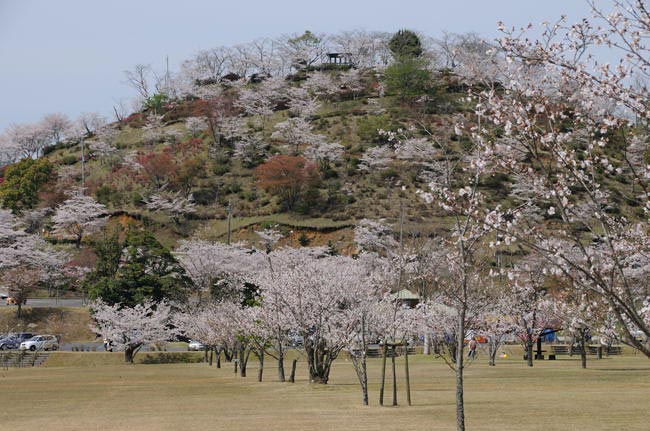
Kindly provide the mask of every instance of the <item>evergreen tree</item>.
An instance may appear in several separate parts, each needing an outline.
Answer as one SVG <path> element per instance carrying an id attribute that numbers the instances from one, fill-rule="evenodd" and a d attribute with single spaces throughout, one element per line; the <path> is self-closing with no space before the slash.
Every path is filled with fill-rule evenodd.
<path id="1" fill-rule="evenodd" d="M 114 232 L 107 235 L 94 246 L 98 259 L 95 271 L 90 275 L 88 288 L 91 298 L 100 299 L 109 304 L 120 303 L 125 306 L 133 306 L 149 299 L 160 301 L 164 299 L 181 301 L 185 299 L 188 290 L 191 286 L 191 281 L 181 266 L 169 250 L 158 242 L 150 231 L 132 227 L 126 233 L 124 240 L 120 241 L 119 234 Z"/>
<path id="2" fill-rule="evenodd" d="M 423 51 L 420 39 L 414 31 L 403 29 L 396 32 L 389 42 L 389 48 L 392 54 L 397 61 L 402 61 L 415 58 L 420 57 Z"/>

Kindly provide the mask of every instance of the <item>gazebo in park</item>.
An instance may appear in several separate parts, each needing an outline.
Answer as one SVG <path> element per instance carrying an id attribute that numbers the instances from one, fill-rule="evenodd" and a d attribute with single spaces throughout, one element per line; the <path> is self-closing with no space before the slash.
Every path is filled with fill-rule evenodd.
<path id="1" fill-rule="evenodd" d="M 352 65 L 352 55 L 349 53 L 327 53 L 327 64 L 346 65 Z"/>

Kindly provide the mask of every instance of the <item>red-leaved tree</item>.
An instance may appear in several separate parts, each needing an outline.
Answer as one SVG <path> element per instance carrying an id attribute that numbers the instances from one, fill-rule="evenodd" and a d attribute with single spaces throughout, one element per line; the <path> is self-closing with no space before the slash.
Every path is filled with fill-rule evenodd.
<path id="1" fill-rule="evenodd" d="M 288 209 L 292 209 L 305 189 L 319 180 L 317 166 L 302 157 L 296 156 L 277 155 L 271 158 L 256 168 L 256 175 L 259 185 L 266 190 L 279 198 L 282 204 Z"/>

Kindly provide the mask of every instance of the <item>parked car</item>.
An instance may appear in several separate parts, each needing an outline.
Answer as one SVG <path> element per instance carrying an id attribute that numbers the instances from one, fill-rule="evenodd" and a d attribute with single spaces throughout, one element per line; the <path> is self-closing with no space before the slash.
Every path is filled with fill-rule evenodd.
<path id="1" fill-rule="evenodd" d="M 23 341 L 30 339 L 34 336 L 32 333 L 27 333 L 23 332 L 21 333 L 9 334 L 5 337 L 0 340 L 0 350 L 13 349 L 17 349 Z"/>
<path id="2" fill-rule="evenodd" d="M 6 305 L 17 305 L 17 301 L 15 298 L 11 297 L 7 297 L 6 300 Z M 27 300 L 26 298 L 24 299 L 23 300 L 22 305 L 25 305 Z"/>
<path id="3" fill-rule="evenodd" d="M 0 299 L 6 299 L 8 298 L 8 294 L 5 292 L 0 292 Z"/>
<path id="4" fill-rule="evenodd" d="M 32 351 L 41 350 L 59 350 L 59 343 L 57 337 L 53 335 L 37 335 L 28 340 L 21 343 L 19 348 L 22 350 L 28 350 Z"/>
<path id="5" fill-rule="evenodd" d="M 191 340 L 190 340 L 188 344 L 188 350 L 191 351 L 197 351 L 204 350 L 205 348 L 205 346 L 201 343 L 197 341 Z"/>

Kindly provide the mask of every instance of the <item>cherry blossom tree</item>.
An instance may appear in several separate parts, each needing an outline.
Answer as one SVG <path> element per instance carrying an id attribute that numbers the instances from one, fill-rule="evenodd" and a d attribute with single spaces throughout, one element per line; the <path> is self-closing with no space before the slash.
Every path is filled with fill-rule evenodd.
<path id="1" fill-rule="evenodd" d="M 139 95 L 142 99 L 146 99 L 152 96 L 160 80 L 150 65 L 144 64 L 136 64 L 132 70 L 125 70 L 124 73 L 126 80 L 126 84 L 136 90 Z"/>
<path id="2" fill-rule="evenodd" d="M 457 430 L 465 430 L 464 399 L 464 370 L 466 366 L 464 355 L 464 339 L 467 332 L 479 330 L 480 317 L 489 301 L 489 284 L 485 282 L 485 275 L 489 274 L 491 255 L 488 251 L 489 236 L 493 231 L 492 224 L 499 220 L 500 213 L 489 209 L 485 195 L 479 187 L 482 180 L 492 174 L 497 166 L 489 146 L 480 136 L 473 136 L 470 147 L 460 155 L 450 147 L 443 147 L 444 160 L 441 173 L 429 183 L 429 191 L 419 191 L 420 196 L 428 203 L 436 205 L 451 221 L 446 234 L 440 237 L 432 250 L 436 258 L 428 260 L 434 264 L 430 272 L 434 283 L 432 300 L 436 306 L 431 308 L 442 315 L 438 322 L 445 324 L 436 332 L 444 334 L 447 362 L 454 372 L 456 379 L 456 408 Z M 510 242 L 510 237 L 505 237 L 504 241 Z"/>
<path id="3" fill-rule="evenodd" d="M 353 95 L 353 99 L 357 99 L 358 95 L 365 87 L 362 81 L 360 71 L 357 69 L 351 69 L 340 74 L 340 85 L 343 90 Z"/>
<path id="4" fill-rule="evenodd" d="M 309 91 L 304 87 L 292 87 L 287 92 L 289 98 L 288 105 L 291 113 L 294 115 L 306 118 L 313 117 L 318 111 L 321 105 L 316 99 L 312 97 Z"/>
<path id="5" fill-rule="evenodd" d="M 324 140 L 324 136 L 313 133 L 311 124 L 304 117 L 294 117 L 275 124 L 275 130 L 271 136 L 274 139 L 283 141 L 287 145 L 292 148 L 292 155 L 300 155 L 300 147 L 307 148 L 312 146 L 317 147 Z"/>
<path id="6" fill-rule="evenodd" d="M 263 139 L 260 134 L 255 133 L 251 133 L 236 140 L 233 155 L 238 158 L 240 158 L 246 167 L 255 167 L 265 160 L 269 152 L 269 146 Z"/>
<path id="7" fill-rule="evenodd" d="M 16 317 L 20 319 L 22 316 L 22 306 L 25 304 L 29 294 L 34 290 L 37 284 L 41 281 L 42 273 L 40 269 L 27 266 L 16 266 L 4 271 L 2 275 L 2 279 L 7 288 L 7 292 L 14 301 L 16 306 Z"/>
<path id="8" fill-rule="evenodd" d="M 132 307 L 124 307 L 120 304 L 109 305 L 100 300 L 91 304 L 91 310 L 94 323 L 92 329 L 110 341 L 117 349 L 124 350 L 125 362 L 132 364 L 135 356 L 142 347 L 149 344 L 166 342 L 175 335 L 175 330 L 171 328 L 173 314 L 172 308 L 167 302 L 163 301 L 157 303 L 151 300 L 147 300 Z"/>
<path id="9" fill-rule="evenodd" d="M 524 247 L 541 255 L 555 276 L 566 279 L 566 285 L 579 292 L 600 297 L 615 316 L 623 339 L 650 358 L 650 330 L 646 305 L 650 298 L 643 282 L 650 268 L 646 259 L 649 240 L 644 216 L 624 216 L 615 210 L 621 206 L 616 197 L 622 193 L 627 201 L 640 208 L 649 208 L 647 168 L 626 160 L 624 148 L 637 145 L 635 136 L 643 136 L 648 114 L 648 88 L 635 84 L 635 78 L 647 78 L 648 49 L 643 42 L 649 20 L 645 3 L 641 1 L 613 1 L 609 12 L 591 2 L 593 18 L 569 25 L 563 17 L 558 22 L 545 24 L 540 37 L 529 37 L 528 32 L 502 26 L 503 37 L 499 42 L 509 66 L 504 69 L 503 89 L 489 89 L 480 93 L 479 109 L 484 115 L 485 123 L 502 128 L 507 139 L 488 137 L 488 126 L 476 131 L 499 159 L 502 171 L 529 185 L 528 197 L 519 199 L 510 210 L 497 209 L 494 226 L 503 235 L 516 239 Z M 600 61 L 599 49 L 605 49 L 612 63 Z M 614 192 L 610 186 L 613 182 L 629 184 Z M 546 218 L 552 227 L 538 221 Z"/>
<path id="10" fill-rule="evenodd" d="M 307 250 L 300 249 L 294 250 L 282 249 L 271 253 L 273 264 L 273 270 L 260 273 L 256 279 L 262 298 L 276 298 L 282 302 L 282 308 L 285 314 L 290 320 L 290 326 L 294 327 L 303 339 L 307 358 L 310 382 L 327 384 L 332 363 L 346 344 L 342 334 L 349 322 L 343 310 L 347 304 L 354 302 L 356 293 L 372 284 L 366 268 L 348 257 L 336 256 L 325 256 L 325 249 Z"/>
<path id="11" fill-rule="evenodd" d="M 181 217 L 195 212 L 196 210 L 192 195 L 185 196 L 180 192 L 170 192 L 162 190 L 149 196 L 144 199 L 146 206 L 149 211 L 159 211 L 167 214 L 175 224 L 179 224 Z"/>
<path id="12" fill-rule="evenodd" d="M 164 128 L 163 115 L 159 115 L 154 113 L 150 113 L 147 117 L 146 122 L 142 129 L 144 132 L 143 137 L 144 141 L 150 145 L 157 144 L 165 139 L 165 133 Z"/>
<path id="13" fill-rule="evenodd" d="M 96 201 L 92 197 L 83 195 L 78 190 L 72 197 L 58 206 L 52 219 L 56 232 L 72 235 L 75 240 L 77 248 L 79 248 L 84 235 L 90 231 L 100 228 L 103 223 L 102 217 L 106 212 L 106 207 Z"/>
<path id="14" fill-rule="evenodd" d="M 544 333 L 546 329 L 557 324 L 555 312 L 555 304 L 545 288 L 546 274 L 543 263 L 539 258 L 532 257 L 518 264 L 515 270 L 508 275 L 512 280 L 509 294 L 511 299 L 512 307 L 510 314 L 518 337 L 526 353 L 527 365 L 533 367 L 533 346 Z"/>
<path id="15" fill-rule="evenodd" d="M 489 298 L 489 302 L 479 318 L 479 328 L 478 333 L 487 338 L 488 352 L 488 365 L 495 366 L 497 354 L 500 348 L 506 341 L 508 336 L 514 335 L 518 329 L 513 318 L 513 314 L 518 312 L 514 305 L 519 305 L 507 289 L 498 289 L 493 287 L 492 291 Z"/>
<path id="16" fill-rule="evenodd" d="M 235 103 L 235 105 L 243 110 L 245 114 L 259 118 L 263 129 L 266 125 L 268 119 L 273 113 L 278 100 L 283 96 L 282 91 L 285 85 L 283 80 L 276 78 L 272 78 L 266 80 L 259 84 L 240 88 L 239 97 Z"/>
<path id="17" fill-rule="evenodd" d="M 384 146 L 374 146 L 376 147 L 371 147 L 366 150 L 360 159 L 359 170 L 366 171 L 374 171 L 387 169 L 392 161 L 394 154 L 391 148 Z"/>
<path id="18" fill-rule="evenodd" d="M 53 113 L 45 116 L 42 121 L 43 126 L 45 130 L 47 130 L 53 141 L 53 143 L 57 143 L 61 141 L 69 130 L 72 124 L 68 117 L 64 114 L 60 113 Z"/>
<path id="19" fill-rule="evenodd" d="M 185 121 L 185 126 L 188 131 L 192 137 L 199 137 L 200 133 L 208 128 L 208 123 L 206 119 L 201 117 L 188 117 Z"/>
<path id="20" fill-rule="evenodd" d="M 555 303 L 555 314 L 557 318 L 562 326 L 564 334 L 572 338 L 572 346 L 577 345 L 580 353 L 581 361 L 581 367 L 586 370 L 587 366 L 588 343 L 592 336 L 601 331 L 605 328 L 610 329 L 607 324 L 606 307 L 602 302 L 593 299 L 584 294 L 577 297 L 572 297 L 566 295 Z"/>
<path id="21" fill-rule="evenodd" d="M 44 149 L 50 142 L 50 131 L 46 129 L 41 122 L 30 124 L 10 124 L 5 133 L 6 133 L 13 149 L 21 158 L 30 157 L 34 158 L 39 157 Z"/>
<path id="22" fill-rule="evenodd" d="M 206 346 L 206 355 L 208 350 L 212 350 L 216 356 L 216 367 L 221 369 L 221 355 L 223 354 L 227 362 L 231 360 L 236 341 L 236 329 L 230 312 L 233 307 L 237 307 L 234 303 L 226 302 L 206 302 L 208 303 L 188 304 L 185 309 L 174 314 L 173 322 L 179 333 Z M 210 356 L 210 366 L 212 363 L 212 356 Z"/>
<path id="23" fill-rule="evenodd" d="M 355 30 L 351 31 L 345 31 L 332 36 L 332 42 L 334 46 L 335 52 L 345 53 L 350 56 L 350 59 L 353 66 L 362 69 L 367 68 L 384 66 L 390 62 L 391 56 L 388 46 L 391 34 L 384 32 L 369 32 L 362 30 Z"/>
<path id="24" fill-rule="evenodd" d="M 119 150 L 115 147 L 115 142 L 119 131 L 114 128 L 109 126 L 104 126 L 96 131 L 94 140 L 89 143 L 89 146 L 92 152 L 99 156 L 102 160 L 117 154 Z"/>
<path id="25" fill-rule="evenodd" d="M 56 276 L 62 272 L 63 266 L 69 258 L 66 253 L 55 249 L 38 235 L 27 233 L 19 221 L 8 211 L 0 209 L 0 272 L 3 273 L 3 278 L 8 285 L 10 292 L 16 300 L 18 317 L 21 317 L 22 304 L 30 292 L 35 288 L 37 283 Z"/>
<path id="26" fill-rule="evenodd" d="M 262 270 L 267 264 L 264 254 L 253 250 L 240 243 L 227 244 L 200 240 L 183 240 L 175 253 L 179 261 L 191 279 L 201 292 L 211 293 L 219 300 L 242 301 L 241 288 L 250 273 Z"/>
<path id="27" fill-rule="evenodd" d="M 107 121 L 104 116 L 97 112 L 83 112 L 77 119 L 75 124 L 71 128 L 72 136 L 77 139 L 86 134 L 91 135 L 106 125 Z"/>
<path id="28" fill-rule="evenodd" d="M 322 34 L 315 35 L 310 31 L 306 31 L 301 35 L 292 35 L 281 38 L 281 44 L 280 48 L 283 52 L 286 58 L 290 59 L 292 66 L 296 69 L 304 69 L 314 64 L 321 59 L 324 53 L 326 44 L 326 36 Z"/>
<path id="29" fill-rule="evenodd" d="M 316 101 L 320 101 L 324 99 L 329 99 L 340 93 L 341 90 L 340 85 L 331 73 L 323 72 L 316 72 L 309 74 L 308 78 L 302 86 L 305 89 L 313 96 Z"/>

